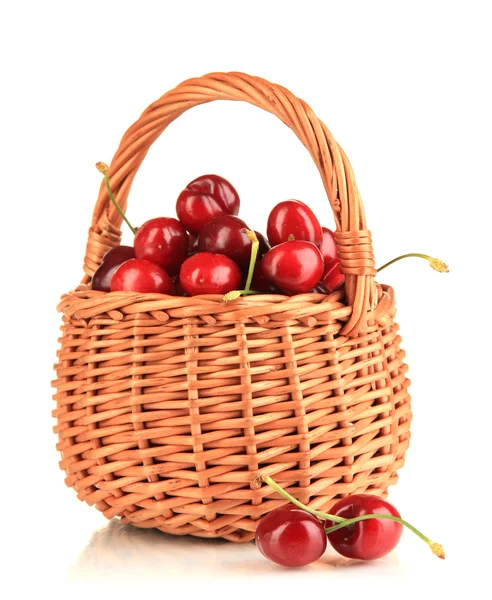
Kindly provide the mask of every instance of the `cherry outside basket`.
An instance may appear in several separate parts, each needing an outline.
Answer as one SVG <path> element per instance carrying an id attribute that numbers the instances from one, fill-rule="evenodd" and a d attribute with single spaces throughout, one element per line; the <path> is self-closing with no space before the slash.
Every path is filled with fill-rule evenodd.
<path id="1" fill-rule="evenodd" d="M 159 294 L 91 291 L 90 280 L 106 252 L 120 243 L 121 220 L 102 184 L 90 227 L 81 286 L 62 296 L 58 307 L 63 319 L 55 382 L 55 430 L 66 484 L 76 490 L 78 498 L 102 511 L 108 519 L 116 517 L 141 528 L 156 528 L 172 534 L 223 538 L 241 543 L 251 540 L 261 516 L 287 502 L 267 485 L 255 489 L 254 476 L 269 475 L 301 501 L 319 510 L 328 510 L 336 498 L 359 492 L 387 496 L 387 487 L 395 483 L 409 443 L 411 415 L 407 370 L 395 321 L 394 290 L 376 282 L 371 237 L 350 163 L 328 130 L 306 103 L 282 87 L 243 73 L 216 73 L 183 82 L 148 107 L 123 137 L 109 169 L 114 194 L 124 211 L 133 179 L 151 145 L 174 119 L 191 107 L 215 100 L 243 100 L 272 113 L 291 128 L 308 150 L 318 169 L 334 214 L 341 270 L 347 276 L 344 289 L 331 294 L 252 295 L 227 303 L 218 296 L 173 297 Z"/>

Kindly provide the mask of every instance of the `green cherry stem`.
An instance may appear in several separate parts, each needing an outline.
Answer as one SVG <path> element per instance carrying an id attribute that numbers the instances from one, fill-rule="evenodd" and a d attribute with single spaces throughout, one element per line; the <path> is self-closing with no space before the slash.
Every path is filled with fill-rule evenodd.
<path id="1" fill-rule="evenodd" d="M 104 179 L 109 196 L 116 209 L 122 218 L 127 224 L 134 235 L 136 234 L 136 229 L 130 223 L 125 214 L 116 200 L 112 191 L 109 178 L 109 168 L 106 164 L 102 162 L 96 163 L 96 167 L 101 174 L 102 172 Z"/>
<path id="2" fill-rule="evenodd" d="M 343 523 L 338 523 L 330 528 L 325 528 L 325 532 L 328 534 L 361 521 L 376 518 L 381 518 L 391 520 L 399 523 L 413 532 L 429 546 L 434 554 L 440 558 L 445 559 L 444 551 L 441 545 L 435 543 L 412 525 L 406 521 L 393 515 L 373 513 L 374 514 L 367 514 L 349 519 L 345 519 Z"/>
<path id="3" fill-rule="evenodd" d="M 269 476 L 257 476 L 253 482 L 253 487 L 258 488 L 262 481 L 266 483 L 283 497 L 300 508 L 301 508 L 323 520 L 331 520 L 344 526 L 345 526 L 345 519 L 337 516 L 324 513 L 308 507 L 292 496 L 278 484 Z"/>
<path id="4" fill-rule="evenodd" d="M 439 272 L 449 272 L 449 268 L 447 266 L 444 262 L 437 258 L 431 257 L 425 254 L 417 253 L 409 253 L 397 257 L 393 259 L 377 269 L 377 273 L 381 271 L 390 265 L 400 260 L 405 258 L 412 257 L 422 258 L 428 261 L 431 267 L 435 270 Z"/>
<path id="5" fill-rule="evenodd" d="M 245 233 L 252 243 L 250 261 L 247 279 L 246 282 L 244 292 L 248 293 L 250 289 L 256 263 L 259 246 L 259 241 L 254 231 L 249 229 L 245 229 L 241 232 Z"/>
<path id="6" fill-rule="evenodd" d="M 305 505 L 288 493 L 269 476 L 258 476 L 253 481 L 253 488 L 258 489 L 263 481 L 283 497 L 302 509 L 323 520 L 329 520 L 337 524 L 324 530 L 328 534 L 337 530 L 351 525 L 361 521 L 376 518 L 382 518 L 392 520 L 399 523 L 409 529 L 414 533 L 428 545 L 433 553 L 440 558 L 444 560 L 445 556 L 443 547 L 439 544 L 435 543 L 409 523 L 401 518 L 386 514 L 368 514 L 350 519 L 344 519 L 335 515 L 315 510 Z"/>
<path id="7" fill-rule="evenodd" d="M 245 288 L 242 290 L 234 290 L 225 294 L 222 298 L 223 302 L 227 302 L 235 300 L 242 296 L 257 294 L 257 292 L 250 289 L 257 258 L 259 246 L 259 241 L 254 231 L 247 229 L 242 229 L 241 231 L 246 234 L 252 243 L 249 267 Z"/>

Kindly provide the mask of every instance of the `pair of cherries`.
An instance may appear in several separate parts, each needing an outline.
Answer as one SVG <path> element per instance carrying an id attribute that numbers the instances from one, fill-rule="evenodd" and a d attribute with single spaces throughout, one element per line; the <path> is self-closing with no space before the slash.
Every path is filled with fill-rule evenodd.
<path id="1" fill-rule="evenodd" d="M 244 221 L 237 216 L 240 205 L 239 195 L 230 182 L 217 175 L 204 175 L 190 182 L 179 196 L 176 203 L 177 218 L 161 217 L 150 220 L 135 230 L 121 212 L 135 235 L 133 246 L 121 246 L 108 251 L 92 280 L 92 288 L 101 291 L 133 291 L 143 293 L 160 293 L 173 295 L 224 294 L 243 287 L 246 281 L 255 292 L 294 294 L 314 291 L 328 293 L 339 287 L 343 281 L 339 268 L 336 245 L 331 231 L 321 226 L 310 208 L 298 200 L 289 200 L 276 205 L 268 217 L 267 236 L 252 231 Z M 103 172 L 110 197 L 120 211 L 110 187 L 107 166 L 98 162 L 98 169 Z M 258 261 L 252 259 L 255 242 L 258 247 Z"/>
<path id="2" fill-rule="evenodd" d="M 320 512 L 309 508 L 294 498 L 269 477 L 265 477 L 265 481 L 290 503 L 274 510 L 263 517 L 257 526 L 255 539 L 257 547 L 265 557 L 283 566 L 292 567 L 306 566 L 322 557 L 329 543 L 340 554 L 348 558 L 363 560 L 374 560 L 384 557 L 396 547 L 402 535 L 403 526 L 408 527 L 425 542 L 429 545 L 433 553 L 444 560 L 445 556 L 442 546 L 433 542 L 414 527 L 402 519 L 396 508 L 383 498 L 369 494 L 357 494 L 344 497 L 335 503 L 329 514 Z M 263 478 L 257 478 L 254 483 L 254 487 L 259 487 Z"/>

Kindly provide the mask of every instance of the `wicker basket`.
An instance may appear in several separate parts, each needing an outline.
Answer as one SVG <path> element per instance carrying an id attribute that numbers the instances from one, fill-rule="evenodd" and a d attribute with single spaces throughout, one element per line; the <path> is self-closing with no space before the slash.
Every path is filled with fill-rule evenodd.
<path id="1" fill-rule="evenodd" d="M 76 490 L 78 498 L 102 511 L 108 519 L 119 516 L 123 522 L 179 535 L 223 538 L 241 543 L 253 539 L 257 521 L 269 511 L 285 503 L 268 485 L 256 490 L 251 483 L 256 475 L 270 475 L 293 495 L 316 509 L 329 509 L 335 498 L 363 492 L 386 496 L 388 486 L 395 483 L 409 443 L 411 414 L 407 375 L 395 315 L 393 289 L 376 283 L 371 237 L 350 163 L 324 124 L 319 121 L 307 104 L 282 87 L 243 73 L 215 73 L 180 84 L 147 108 L 123 137 L 109 172 L 116 197 L 125 211 L 131 183 L 150 146 L 174 119 L 191 107 L 215 100 L 243 100 L 274 114 L 292 129 L 311 154 L 318 168 L 335 217 L 341 269 L 346 275 L 345 289 L 329 295 L 254 295 L 225 304 L 219 296 L 172 297 L 158 294 L 92 291 L 88 283 L 106 251 L 119 244 L 121 221 L 102 184 L 89 231 L 82 285 L 62 297 L 58 307 L 63 314 L 61 345 L 58 355 L 54 418 L 66 484 Z"/>

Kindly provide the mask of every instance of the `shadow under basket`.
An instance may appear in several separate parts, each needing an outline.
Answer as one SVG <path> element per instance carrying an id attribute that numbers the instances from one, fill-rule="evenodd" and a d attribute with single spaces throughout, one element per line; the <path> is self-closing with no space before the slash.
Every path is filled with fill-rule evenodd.
<path id="1" fill-rule="evenodd" d="M 121 219 L 102 184 L 89 233 L 82 284 L 61 298 L 58 308 L 64 316 L 55 379 L 55 429 L 66 484 L 76 490 L 79 499 L 99 509 L 108 519 L 118 516 L 124 522 L 173 534 L 223 538 L 240 543 L 252 540 L 260 517 L 287 502 L 266 484 L 257 490 L 252 481 L 259 475 L 269 475 L 299 500 L 318 510 L 328 510 L 337 498 L 358 492 L 386 496 L 388 487 L 395 483 L 409 443 L 411 415 L 407 371 L 396 322 L 393 289 L 376 282 L 372 244 L 362 204 L 349 161 L 324 124 L 316 118 L 309 106 L 284 88 L 244 73 L 216 73 L 184 82 L 149 106 L 123 137 L 109 169 L 115 197 L 125 211 L 132 181 L 150 146 L 174 119 L 191 107 L 214 100 L 243 100 L 272 113 L 290 127 L 309 151 L 318 168 L 334 214 L 341 271 L 346 275 L 343 289 L 328 295 L 313 293 L 290 296 L 256 294 L 225 303 L 220 296 L 175 297 L 159 294 L 92 291 L 89 282 L 107 250 L 120 244 Z"/>

